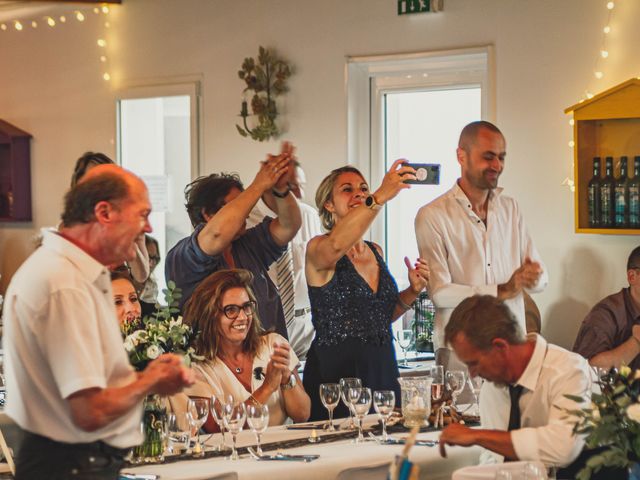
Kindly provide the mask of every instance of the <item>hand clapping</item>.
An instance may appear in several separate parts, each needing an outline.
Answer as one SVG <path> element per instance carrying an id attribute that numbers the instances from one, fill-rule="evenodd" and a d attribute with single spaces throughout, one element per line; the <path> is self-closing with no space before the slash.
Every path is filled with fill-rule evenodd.
<path id="1" fill-rule="evenodd" d="M 282 344 L 274 343 L 274 350 L 266 369 L 264 384 L 268 385 L 273 391 L 279 389 L 281 384 L 286 382 L 291 374 L 291 370 L 289 369 L 290 359 L 290 346 L 287 344 Z"/>
<path id="2" fill-rule="evenodd" d="M 427 287 L 429 281 L 430 273 L 427 263 L 424 259 L 420 258 L 417 259 L 413 267 L 409 259 L 405 255 L 404 260 L 408 270 L 408 278 L 411 290 L 416 294 L 418 294 Z"/>

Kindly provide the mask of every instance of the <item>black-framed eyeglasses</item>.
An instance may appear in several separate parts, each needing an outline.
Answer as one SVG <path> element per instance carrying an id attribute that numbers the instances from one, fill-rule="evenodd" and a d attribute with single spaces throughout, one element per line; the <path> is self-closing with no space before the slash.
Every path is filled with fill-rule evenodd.
<path id="1" fill-rule="evenodd" d="M 250 316 L 254 313 L 256 305 L 252 300 L 241 305 L 230 304 L 223 307 L 223 311 L 226 317 L 231 320 L 235 320 L 239 316 L 241 309 L 245 314 L 246 316 Z"/>

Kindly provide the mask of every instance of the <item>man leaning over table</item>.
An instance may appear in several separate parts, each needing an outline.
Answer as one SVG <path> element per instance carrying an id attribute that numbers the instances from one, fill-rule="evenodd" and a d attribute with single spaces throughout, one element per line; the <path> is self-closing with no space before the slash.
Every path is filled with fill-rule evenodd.
<path id="1" fill-rule="evenodd" d="M 460 135 L 456 155 L 461 168 L 461 176 L 450 190 L 419 210 L 415 220 L 415 229 L 420 256 L 426 259 L 431 272 L 430 289 L 436 309 L 435 327 L 436 361 L 446 367 L 449 361 L 443 340 L 444 329 L 451 311 L 464 299 L 474 294 L 489 294 L 505 301 L 514 314 L 523 331 L 526 329 L 523 290 L 534 292 L 544 289 L 548 281 L 546 270 L 527 230 L 517 202 L 498 187 L 498 180 L 504 169 L 506 153 L 506 141 L 500 130 L 494 125 L 485 121 L 476 121 L 465 126 Z"/>
<path id="2" fill-rule="evenodd" d="M 446 457 L 446 445 L 472 446 L 478 445 L 488 450 L 481 458 L 486 463 L 521 460 L 539 461 L 548 466 L 560 467 L 557 474 L 558 479 L 574 478 L 589 457 L 588 451 L 583 451 L 584 438 L 573 434 L 571 419 L 564 410 L 582 408 L 589 406 L 591 387 L 589 365 L 583 357 L 547 342 L 538 334 L 525 335 L 517 319 L 504 302 L 490 295 L 469 297 L 459 304 L 453 312 L 445 329 L 445 341 L 451 346 L 458 357 L 468 367 L 470 376 L 480 376 L 497 387 L 484 392 L 485 397 L 481 409 L 482 428 L 477 429 L 458 424 L 451 424 L 443 430 L 440 439 L 441 454 Z M 603 469 L 591 478 L 613 480 L 619 471 Z M 582 405 L 566 398 L 566 394 L 584 397 Z"/>
<path id="3" fill-rule="evenodd" d="M 143 398 L 149 394 L 172 394 L 193 383 L 193 373 L 184 367 L 180 357 L 166 354 L 151 362 L 143 372 L 134 373 L 124 349 L 114 309 L 108 265 L 116 265 L 135 257 L 135 241 L 151 230 L 148 219 L 151 208 L 146 187 L 138 177 L 114 165 L 101 165 L 92 169 L 82 181 L 66 194 L 61 229 L 44 231 L 43 243 L 17 271 L 8 288 L 5 307 L 5 368 L 8 394 L 7 413 L 25 433 L 16 461 L 16 479 L 116 479 L 128 448 L 143 441 L 140 426 Z"/>
<path id="4" fill-rule="evenodd" d="M 628 365 L 635 370 L 640 368 L 640 246 L 634 249 L 628 257 L 627 266 L 627 278 L 629 286 L 614 294 L 608 296 L 595 305 L 585 318 L 578 333 L 573 350 L 587 358 L 592 366 L 608 369 L 613 367 L 619 368 L 623 365 Z"/>

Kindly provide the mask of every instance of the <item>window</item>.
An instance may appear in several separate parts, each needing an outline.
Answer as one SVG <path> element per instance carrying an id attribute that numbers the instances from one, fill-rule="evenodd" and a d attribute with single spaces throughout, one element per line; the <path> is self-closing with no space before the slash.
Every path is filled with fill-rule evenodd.
<path id="1" fill-rule="evenodd" d="M 133 88 L 123 92 L 117 102 L 118 136 L 118 159 L 120 164 L 140 176 L 147 185 L 153 209 L 149 219 L 153 230 L 151 235 L 158 241 L 161 260 L 154 272 L 159 289 L 166 288 L 164 273 L 164 261 L 167 251 L 181 239 L 191 233 L 192 228 L 184 206 L 184 188 L 198 173 L 199 134 L 198 121 L 198 83 L 191 84 Z"/>
<path id="2" fill-rule="evenodd" d="M 483 118 L 492 119 L 494 109 L 491 101 L 492 83 L 489 67 L 492 51 L 490 46 L 465 50 L 393 56 L 350 58 L 348 66 L 348 132 L 350 162 L 359 168 L 368 179 L 373 190 L 379 186 L 386 171 L 397 158 L 405 158 L 411 162 L 441 164 L 440 185 L 415 185 L 401 193 L 384 208 L 384 215 L 379 215 L 370 232 L 370 239 L 383 246 L 388 267 L 402 290 L 408 286 L 404 257 L 408 256 L 413 261 L 418 255 L 414 229 L 414 220 L 418 209 L 450 189 L 460 172 L 455 153 L 460 130 L 469 122 Z M 403 322 L 394 323 L 394 331 L 410 327 L 413 314 L 409 311 Z"/>

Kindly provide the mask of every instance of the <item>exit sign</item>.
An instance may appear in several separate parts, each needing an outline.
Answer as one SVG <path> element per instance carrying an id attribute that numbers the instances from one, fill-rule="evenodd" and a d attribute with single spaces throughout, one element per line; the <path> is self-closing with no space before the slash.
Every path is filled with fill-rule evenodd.
<path id="1" fill-rule="evenodd" d="M 443 0 L 397 0 L 398 10 L 398 15 L 421 13 L 428 12 L 437 12 L 442 10 Z"/>

